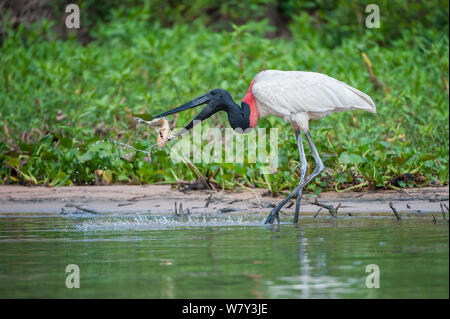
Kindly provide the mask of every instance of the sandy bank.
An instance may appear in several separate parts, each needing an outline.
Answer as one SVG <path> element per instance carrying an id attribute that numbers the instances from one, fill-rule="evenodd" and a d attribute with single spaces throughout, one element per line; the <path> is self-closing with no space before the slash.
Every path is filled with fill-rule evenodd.
<path id="1" fill-rule="evenodd" d="M 74 205 L 105 213 L 113 212 L 118 213 L 144 212 L 157 213 L 174 213 L 175 202 L 183 204 L 183 208 L 189 208 L 191 213 L 195 214 L 208 213 L 224 213 L 267 212 L 284 197 L 280 196 L 276 198 L 266 195 L 264 190 L 260 189 L 251 190 L 245 189 L 239 189 L 233 192 L 215 192 L 199 191 L 181 192 L 166 185 L 131 186 L 125 185 L 57 187 L 53 188 L 34 186 L 0 185 L 0 213 L 59 213 L 63 207 L 67 212 L 75 210 Z M 361 192 L 324 192 L 317 197 L 318 202 L 335 205 L 342 203 L 338 213 L 392 213 L 388 204 L 391 200 L 399 211 L 405 213 L 431 213 L 440 212 L 440 203 L 449 204 L 449 187 L 430 187 L 418 189 L 407 189 L 403 191 L 390 190 Z M 315 214 L 319 207 L 308 203 L 313 199 L 304 194 L 301 209 L 301 214 Z M 292 214 L 295 206 L 290 203 L 282 211 L 288 214 Z"/>

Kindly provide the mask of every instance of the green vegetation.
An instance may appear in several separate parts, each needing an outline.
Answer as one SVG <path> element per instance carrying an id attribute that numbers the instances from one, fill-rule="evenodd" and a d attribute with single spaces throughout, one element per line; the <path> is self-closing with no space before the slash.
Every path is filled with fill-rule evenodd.
<path id="1" fill-rule="evenodd" d="M 181 104 L 214 88 L 225 88 L 238 102 L 244 96 L 254 75 L 263 69 L 307 70 L 325 73 L 358 88 L 371 96 L 377 105 L 377 115 L 358 111 L 340 113 L 311 123 L 311 132 L 327 170 L 307 187 L 315 193 L 325 189 L 409 187 L 449 183 L 449 66 L 448 1 L 426 1 L 410 5 L 405 1 L 380 1 L 381 29 L 365 29 L 365 2 L 340 1 L 331 6 L 320 1 L 289 1 L 279 10 L 287 23 L 280 28 L 264 17 L 273 1 L 253 1 L 246 11 L 238 1 L 219 7 L 214 16 L 203 1 L 195 1 L 189 6 L 158 6 L 159 2 L 139 5 L 133 1 L 109 9 L 96 24 L 93 16 L 83 17 L 83 10 L 90 2 L 81 6 L 82 22 L 90 18 L 89 43 L 82 44 L 76 34 L 60 35 L 51 28 L 59 22 L 43 20 L 29 25 L 12 25 L 10 15 L 5 15 L 2 24 L 0 66 L 0 183 L 63 185 L 95 183 L 95 171 L 101 169 L 106 182 L 144 183 L 174 183 L 178 180 L 192 180 L 197 177 L 185 163 L 173 164 L 168 156 L 169 148 L 153 151 L 151 163 L 142 153 L 119 147 L 107 140 L 116 140 L 128 143 L 139 149 L 146 149 L 157 140 L 147 127 L 136 126 L 132 114 L 155 114 Z M 298 180 L 298 153 L 293 131 L 290 126 L 274 116 L 259 121 L 258 127 L 279 127 L 279 172 L 271 175 L 260 175 L 258 164 L 195 164 L 211 183 L 221 188 L 232 188 L 236 186 L 264 187 L 275 193 L 294 187 Z M 202 125 L 227 127 L 226 114 L 220 113 Z M 182 127 L 200 111 L 195 109 L 179 115 L 176 126 Z M 288 36 L 272 37 L 281 28 L 286 28 Z M 313 160 L 307 147 L 308 160 L 313 167 Z"/>

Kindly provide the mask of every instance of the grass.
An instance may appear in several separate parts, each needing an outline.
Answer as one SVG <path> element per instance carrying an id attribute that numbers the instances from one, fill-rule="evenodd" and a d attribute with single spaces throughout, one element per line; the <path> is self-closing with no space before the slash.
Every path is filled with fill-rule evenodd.
<path id="1" fill-rule="evenodd" d="M 198 21 L 165 28 L 137 16 L 124 18 L 119 15 L 94 27 L 91 33 L 95 40 L 83 47 L 74 36 L 62 40 L 51 31 L 51 22 L 44 21 L 27 28 L 22 25 L 15 29 L 9 28 L 1 48 L 0 63 L 0 184 L 14 183 L 50 185 L 94 184 L 100 173 L 106 182 L 139 183 L 173 183 L 197 178 L 186 163 L 171 163 L 166 149 L 154 152 L 150 163 L 145 154 L 118 147 L 107 140 L 118 140 L 145 150 L 157 140 L 147 129 L 134 123 L 133 114 L 155 114 L 181 104 L 214 88 L 225 88 L 238 102 L 244 96 L 254 75 L 263 69 L 306 70 L 325 73 L 358 88 L 371 96 L 377 106 L 377 115 L 356 111 L 336 114 L 311 123 L 311 132 L 327 170 L 307 186 L 310 192 L 318 193 L 326 189 L 404 188 L 448 183 L 449 135 L 449 34 L 412 24 L 386 45 L 382 46 L 376 29 L 346 37 L 337 45 L 330 46 L 320 30 L 315 29 L 308 14 L 301 14 L 289 25 L 293 38 L 265 38 L 264 33 L 269 27 L 266 20 L 235 26 L 232 31 L 214 31 Z M 258 127 L 278 127 L 280 136 L 278 173 L 270 175 L 259 174 L 259 164 L 197 164 L 198 168 L 209 181 L 221 188 L 248 187 L 264 187 L 275 193 L 295 187 L 299 177 L 298 153 L 292 127 L 275 116 L 258 121 Z M 228 127 L 225 113 L 219 113 L 202 125 Z M 194 110 L 178 115 L 177 127 L 184 126 L 199 110 Z M 311 168 L 314 162 L 307 146 L 307 157 Z M 368 64 L 373 72 L 371 77 Z"/>

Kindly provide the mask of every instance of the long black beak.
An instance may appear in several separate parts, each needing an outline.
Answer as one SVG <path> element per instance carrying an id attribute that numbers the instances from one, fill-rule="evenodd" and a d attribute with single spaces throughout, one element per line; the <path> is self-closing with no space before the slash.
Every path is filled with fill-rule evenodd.
<path id="1" fill-rule="evenodd" d="M 191 121 L 179 132 L 174 136 L 178 136 L 191 129 L 192 129 L 193 126 L 210 117 L 217 112 L 220 111 L 220 108 L 217 108 L 214 102 L 211 102 Z"/>
<path id="2" fill-rule="evenodd" d="M 195 99 L 176 108 L 160 114 L 153 117 L 156 118 L 163 117 L 172 114 L 187 110 L 206 103 L 210 101 L 210 94 L 208 93 L 196 98 Z"/>
<path id="3" fill-rule="evenodd" d="M 208 105 L 191 121 L 181 130 L 177 133 L 176 133 L 174 137 L 177 137 L 181 135 L 185 132 L 189 130 L 194 126 L 196 121 L 200 122 L 208 118 L 217 112 L 221 110 L 221 109 L 216 102 L 215 97 L 210 93 L 201 96 L 191 101 L 176 108 L 158 115 L 153 118 L 157 118 L 183 111 L 189 109 L 190 109 L 203 104 L 208 103 Z"/>

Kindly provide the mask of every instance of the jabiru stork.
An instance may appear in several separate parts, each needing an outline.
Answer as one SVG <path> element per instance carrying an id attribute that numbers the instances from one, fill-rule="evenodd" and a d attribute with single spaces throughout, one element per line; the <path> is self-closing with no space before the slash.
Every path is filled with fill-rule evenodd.
<path id="1" fill-rule="evenodd" d="M 349 110 L 358 109 L 376 113 L 375 104 L 369 96 L 345 83 L 324 74 L 314 72 L 267 70 L 261 72 L 256 75 L 242 101 L 240 106 L 234 102 L 230 94 L 225 89 L 215 89 L 187 103 L 156 116 L 158 118 L 196 107 L 207 103 L 206 107 L 189 123 L 171 139 L 176 137 L 191 129 L 196 122 L 205 120 L 221 110 L 227 112 L 230 125 L 235 130 L 239 128 L 238 132 L 244 132 L 250 128 L 255 128 L 259 119 L 270 115 L 274 115 L 282 118 L 293 126 L 300 156 L 300 180 L 295 189 L 272 210 L 266 219 L 265 224 L 272 224 L 276 218 L 279 224 L 279 210 L 292 198 L 297 195 L 294 219 L 294 223 L 298 223 L 298 218 L 303 188 L 314 178 L 324 170 L 324 166 L 311 137 L 309 130 L 309 120 L 321 118 L 330 114 Z M 316 164 L 314 171 L 306 178 L 306 173 L 308 169 L 300 131 L 304 133 L 309 144 Z"/>

